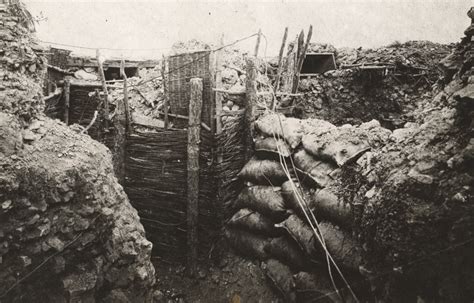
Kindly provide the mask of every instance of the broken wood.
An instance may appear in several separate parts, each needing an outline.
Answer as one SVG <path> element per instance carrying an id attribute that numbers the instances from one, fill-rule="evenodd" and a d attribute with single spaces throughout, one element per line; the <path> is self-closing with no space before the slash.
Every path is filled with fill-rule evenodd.
<path id="1" fill-rule="evenodd" d="M 162 62 L 161 73 L 163 86 L 164 94 L 163 106 L 164 110 L 164 128 L 167 130 L 169 126 L 168 103 L 168 95 L 166 81 L 165 74 L 166 76 L 166 60 L 164 55 L 162 55 Z"/>
<path id="2" fill-rule="evenodd" d="M 69 125 L 69 116 L 70 98 L 70 80 L 67 78 L 64 83 L 64 106 L 64 123 L 67 125 Z"/>
<path id="3" fill-rule="evenodd" d="M 255 107 L 257 103 L 257 83 L 256 79 L 257 75 L 256 66 L 256 58 L 252 57 L 248 57 L 246 61 L 246 68 L 247 72 L 246 83 L 245 113 L 245 127 L 246 135 L 245 133 L 246 156 L 246 161 L 249 161 L 253 155 L 254 145 L 253 141 L 254 135 L 254 123 L 256 118 L 255 113 Z"/>
<path id="4" fill-rule="evenodd" d="M 286 43 L 288 32 L 288 27 L 286 27 L 285 30 L 282 43 L 280 50 L 278 64 L 277 74 L 274 86 L 274 90 L 276 93 L 279 87 L 279 84 L 282 71 L 283 59 L 283 55 Z M 272 107 L 273 109 L 273 104 Z"/>
<path id="5" fill-rule="evenodd" d="M 295 75 L 293 83 L 292 93 L 296 93 L 299 86 L 299 80 L 301 71 L 306 55 L 307 50 L 309 46 L 312 35 L 312 25 L 310 25 L 308 33 L 306 40 L 306 43 L 302 44 L 302 41 L 304 41 L 304 31 L 301 32 L 298 42 L 299 42 L 298 47 L 298 56 Z"/>
<path id="6" fill-rule="evenodd" d="M 191 92 L 189 107 L 188 139 L 187 154 L 188 159 L 187 162 L 187 224 L 188 256 L 188 269 L 189 273 L 192 277 L 196 276 L 197 268 L 197 247 L 198 243 L 197 232 L 199 206 L 198 202 L 199 194 L 199 155 L 200 129 L 202 109 L 203 80 L 199 78 L 193 78 L 190 80 Z"/>
<path id="7" fill-rule="evenodd" d="M 109 111 L 108 96 L 108 91 L 104 72 L 102 63 L 100 59 L 100 51 L 98 48 L 96 51 L 96 59 L 97 59 L 99 75 L 102 83 L 102 88 L 105 95 L 104 98 L 104 108 L 105 122 L 104 120 L 105 128 L 105 132 L 108 132 Z"/>

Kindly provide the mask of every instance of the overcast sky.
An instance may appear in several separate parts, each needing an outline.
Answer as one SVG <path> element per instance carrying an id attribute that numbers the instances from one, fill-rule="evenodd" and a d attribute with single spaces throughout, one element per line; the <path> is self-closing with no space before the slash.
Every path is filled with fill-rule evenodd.
<path id="1" fill-rule="evenodd" d="M 402 42 L 410 40 L 427 40 L 444 43 L 457 42 L 470 22 L 466 14 L 467 10 L 474 5 L 474 0 L 330 0 L 308 1 L 155 1 L 130 1 L 24 0 L 32 14 L 36 16 L 42 15 L 47 19 L 37 24 L 37 36 L 40 40 L 97 48 L 115 48 L 154 49 L 168 48 L 175 42 L 194 38 L 208 42 L 217 42 L 219 36 L 224 32 L 224 42 L 228 43 L 256 32 L 260 27 L 268 42 L 266 56 L 272 56 L 278 53 L 285 26 L 289 27 L 290 33 L 289 37 L 293 39 L 301 29 L 307 30 L 310 24 L 314 25 L 312 42 L 330 43 L 338 47 L 344 46 L 357 47 L 375 47 L 388 44 L 396 40 Z M 168 50 L 154 50 L 152 51 L 108 51 L 106 56 L 159 57 Z M 238 45 L 245 50 L 253 49 L 255 42 L 254 38 Z M 95 51 L 74 49 L 78 52 L 94 55 Z M 265 55 L 265 41 L 263 40 L 260 55 Z"/>

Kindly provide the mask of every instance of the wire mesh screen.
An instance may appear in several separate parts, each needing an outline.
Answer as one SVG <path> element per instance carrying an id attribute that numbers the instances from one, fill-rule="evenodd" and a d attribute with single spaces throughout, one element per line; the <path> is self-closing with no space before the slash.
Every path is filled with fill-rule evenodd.
<path id="1" fill-rule="evenodd" d="M 173 114 L 176 114 L 188 116 L 189 109 L 190 89 L 190 79 L 195 77 L 203 79 L 203 98 L 202 121 L 208 125 L 211 125 L 213 102 L 211 96 L 212 90 L 210 66 L 210 51 L 196 51 L 198 52 L 185 53 L 168 57 L 168 67 L 169 71 L 168 78 L 168 89 L 170 105 L 170 109 Z"/>

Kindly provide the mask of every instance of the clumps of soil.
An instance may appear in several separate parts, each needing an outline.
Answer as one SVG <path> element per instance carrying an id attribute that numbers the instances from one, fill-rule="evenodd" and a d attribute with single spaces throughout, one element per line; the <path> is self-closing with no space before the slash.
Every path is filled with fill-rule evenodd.
<path id="1" fill-rule="evenodd" d="M 430 101 L 423 103 L 412 113 L 418 123 L 410 123 L 394 131 L 389 142 L 381 150 L 374 152 L 370 161 L 370 169 L 354 170 L 346 174 L 344 182 L 352 185 L 347 191 L 346 202 L 364 207 L 358 218 L 357 232 L 366 250 L 367 260 L 366 275 L 372 279 L 378 297 L 400 302 L 419 300 L 449 302 L 465 302 L 473 300 L 472 284 L 474 280 L 472 275 L 473 265 L 470 257 L 474 250 L 471 231 L 474 220 L 473 191 L 472 155 L 474 147 L 473 133 L 474 85 L 471 66 L 465 66 L 473 61 L 471 39 L 463 39 L 456 52 L 462 57 L 452 62 L 464 62 L 449 84 Z"/>
<path id="2" fill-rule="evenodd" d="M 156 303 L 183 302 L 207 302 L 211 303 L 230 302 L 282 302 L 274 292 L 270 285 L 268 280 L 263 273 L 258 262 L 247 260 L 240 257 L 231 252 L 223 252 L 219 262 L 216 264 L 203 260 L 200 264 L 201 268 L 196 279 L 189 278 L 187 274 L 184 266 L 177 264 L 168 264 L 158 260 L 154 261 L 157 271 L 157 279 L 156 290 L 154 294 L 154 298 Z"/>

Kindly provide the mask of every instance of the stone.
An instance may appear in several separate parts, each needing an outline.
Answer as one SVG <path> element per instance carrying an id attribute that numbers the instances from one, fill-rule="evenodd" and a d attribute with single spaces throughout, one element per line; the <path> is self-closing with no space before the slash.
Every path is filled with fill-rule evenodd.
<path id="1" fill-rule="evenodd" d="M 32 262 L 31 258 L 30 258 L 27 256 L 19 256 L 19 260 L 22 267 L 28 267 Z"/>
<path id="2" fill-rule="evenodd" d="M 433 183 L 434 182 L 434 178 L 431 176 L 426 174 L 422 174 L 420 173 L 415 169 L 411 169 L 408 174 L 409 177 L 415 180 L 420 183 L 429 185 Z"/>
<path id="3" fill-rule="evenodd" d="M 2 210 L 7 210 L 11 208 L 12 208 L 12 202 L 11 200 L 7 200 L 3 202 L 2 205 Z"/>
<path id="4" fill-rule="evenodd" d="M 29 130 L 25 130 L 22 132 L 23 140 L 23 141 L 27 142 L 31 142 L 34 141 L 39 137 L 31 131 Z"/>
<path id="5" fill-rule="evenodd" d="M 62 251 L 64 248 L 64 242 L 62 241 L 57 237 L 52 237 L 48 239 L 47 242 L 48 245 L 53 248 L 57 251 Z"/>

